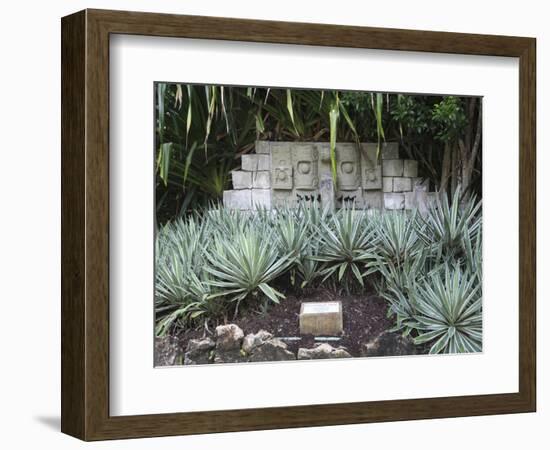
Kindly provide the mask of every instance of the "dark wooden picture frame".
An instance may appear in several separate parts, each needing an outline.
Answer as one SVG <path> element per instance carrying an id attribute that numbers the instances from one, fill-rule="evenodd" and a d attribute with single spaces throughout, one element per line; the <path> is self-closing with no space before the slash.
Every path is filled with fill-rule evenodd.
<path id="1" fill-rule="evenodd" d="M 280 22 L 98 10 L 87 10 L 62 18 L 62 371 L 62 431 L 84 440 L 95 440 L 299 427 L 526 412 L 535 411 L 536 405 L 536 100 L 536 40 L 531 38 Z M 514 57 L 519 58 L 519 166 L 521 183 L 519 189 L 519 391 L 515 393 L 266 408 L 131 416 L 109 416 L 109 38 L 110 34 L 124 34 L 357 48 Z"/>

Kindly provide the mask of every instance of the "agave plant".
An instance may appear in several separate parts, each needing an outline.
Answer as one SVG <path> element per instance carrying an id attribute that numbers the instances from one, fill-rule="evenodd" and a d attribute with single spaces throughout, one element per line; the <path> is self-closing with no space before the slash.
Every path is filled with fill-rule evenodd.
<path id="1" fill-rule="evenodd" d="M 323 281 L 336 273 L 338 281 L 342 281 L 345 275 L 353 274 L 354 279 L 362 286 L 364 285 L 361 269 L 369 257 L 369 251 L 372 240 L 373 232 L 367 221 L 365 212 L 356 210 L 352 208 L 343 208 L 332 216 L 327 222 L 322 222 L 319 231 L 319 254 L 314 259 L 324 263 L 325 267 L 321 272 Z"/>
<path id="2" fill-rule="evenodd" d="M 285 296 L 268 284 L 289 268 L 292 261 L 291 255 L 280 255 L 277 248 L 272 242 L 272 236 L 256 229 L 251 229 L 244 233 L 229 237 L 217 234 L 211 247 L 206 253 L 209 264 L 205 266 L 205 270 L 211 275 L 213 279 L 208 283 L 220 290 L 213 297 L 223 296 L 236 303 L 235 316 L 238 311 L 239 304 L 249 297 L 256 298 L 262 293 L 273 302 L 277 303 Z"/>
<path id="3" fill-rule="evenodd" d="M 481 216 L 479 213 L 481 206 L 481 202 L 477 202 L 473 197 L 465 201 L 461 202 L 461 193 L 458 188 L 453 195 L 452 201 L 450 203 L 437 197 L 436 207 L 430 209 L 426 221 L 426 226 L 422 234 L 425 243 L 434 246 L 438 259 L 443 256 L 454 257 L 464 251 L 463 244 L 463 240 L 465 236 L 469 238 L 475 236 L 481 225 Z"/>
<path id="4" fill-rule="evenodd" d="M 435 273 L 416 286 L 414 297 L 416 312 L 411 325 L 419 331 L 420 335 L 414 339 L 416 344 L 432 342 L 430 353 L 451 353 L 480 352 L 482 347 L 482 298 L 477 277 L 465 272 L 457 264 L 452 267 L 447 266 L 439 273 Z"/>
<path id="5" fill-rule="evenodd" d="M 429 251 L 425 248 L 413 254 L 408 256 L 398 264 L 392 261 L 388 262 L 384 259 L 378 256 L 374 259 L 372 268 L 378 271 L 382 276 L 382 280 L 377 285 L 379 295 L 387 301 L 389 306 L 388 311 L 388 316 L 395 316 L 396 324 L 393 331 L 403 330 L 404 334 L 407 334 L 413 329 L 408 325 L 416 313 L 415 300 L 411 294 L 414 290 L 417 283 L 424 279 L 429 268 L 429 262 L 427 256 Z"/>
<path id="6" fill-rule="evenodd" d="M 224 304 L 215 296 L 216 290 L 209 282 L 209 276 L 205 273 L 202 274 L 203 279 L 200 279 L 193 271 L 188 271 L 183 275 L 184 279 L 181 285 L 177 285 L 182 295 L 177 300 L 170 303 L 163 308 L 158 308 L 156 313 L 161 313 L 157 321 L 156 332 L 157 336 L 163 336 L 174 326 L 184 327 L 188 324 L 204 316 L 204 324 L 207 329 L 209 320 L 222 315 L 225 311 Z"/>
<path id="7" fill-rule="evenodd" d="M 181 219 L 167 225 L 160 230 L 156 240 L 156 270 L 155 297 L 158 305 L 179 303 L 183 302 L 187 295 L 185 288 L 189 273 L 202 266 L 204 255 L 203 250 L 209 235 L 209 227 L 207 222 L 199 222 L 192 218 L 187 219 Z"/>
<path id="8" fill-rule="evenodd" d="M 373 225 L 375 240 L 372 251 L 375 261 L 367 262 L 368 274 L 379 268 L 381 263 L 398 265 L 399 267 L 407 258 L 412 257 L 422 249 L 423 245 L 419 237 L 418 230 L 421 225 L 417 219 L 416 210 L 410 214 L 399 211 L 392 211 L 377 215 L 373 221 Z"/>

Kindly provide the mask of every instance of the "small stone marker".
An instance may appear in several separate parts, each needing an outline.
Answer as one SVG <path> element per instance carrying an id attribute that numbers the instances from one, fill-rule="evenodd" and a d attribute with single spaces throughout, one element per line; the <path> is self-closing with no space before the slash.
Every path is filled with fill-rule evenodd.
<path id="1" fill-rule="evenodd" d="M 306 302 L 302 303 L 299 317 L 300 323 L 300 334 L 311 334 L 315 336 L 328 336 L 341 334 L 343 330 L 342 305 L 339 300 L 334 302 Z"/>

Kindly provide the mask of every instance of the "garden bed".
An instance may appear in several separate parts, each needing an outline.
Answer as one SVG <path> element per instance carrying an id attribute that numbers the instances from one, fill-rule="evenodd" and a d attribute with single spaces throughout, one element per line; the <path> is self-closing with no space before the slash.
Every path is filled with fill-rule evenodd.
<path id="1" fill-rule="evenodd" d="M 284 339 L 289 351 L 297 354 L 298 348 L 313 348 L 315 344 L 322 341 L 318 340 L 312 335 L 299 335 L 299 310 L 302 302 L 319 302 L 342 301 L 344 331 L 339 340 L 329 340 L 328 343 L 336 347 L 343 346 L 354 357 L 362 356 L 362 346 L 393 326 L 391 320 L 386 317 L 387 303 L 381 298 L 377 296 L 372 288 L 368 288 L 365 293 L 361 294 L 340 295 L 327 289 L 306 289 L 301 295 L 290 295 L 278 304 L 271 305 L 268 311 L 263 313 L 251 310 L 244 310 L 236 319 L 229 321 L 242 329 L 245 335 L 264 330 L 279 338 L 296 337 L 301 339 Z M 157 352 L 163 353 L 163 346 L 176 346 L 178 356 L 174 359 L 174 364 L 180 364 L 189 340 L 202 338 L 211 335 L 214 330 L 196 329 L 188 329 L 177 334 L 170 340 L 157 340 Z M 416 353 L 424 353 L 424 349 L 419 346 Z"/>

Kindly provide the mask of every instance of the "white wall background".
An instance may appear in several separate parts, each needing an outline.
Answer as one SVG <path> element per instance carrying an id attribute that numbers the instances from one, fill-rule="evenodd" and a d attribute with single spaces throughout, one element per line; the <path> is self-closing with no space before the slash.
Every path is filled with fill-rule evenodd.
<path id="1" fill-rule="evenodd" d="M 276 449 L 303 446 L 321 449 L 341 447 L 451 449 L 476 448 L 541 448 L 550 441 L 550 392 L 548 388 L 550 353 L 548 346 L 550 311 L 544 300 L 550 296 L 550 283 L 545 275 L 550 269 L 550 241 L 544 230 L 550 228 L 550 211 L 542 206 L 549 203 L 550 179 L 544 176 L 550 169 L 550 157 L 544 150 L 550 146 L 550 132 L 545 126 L 550 119 L 550 87 L 546 81 L 550 76 L 550 32 L 545 2 L 535 0 L 486 2 L 462 0 L 456 2 L 391 0 L 373 3 L 350 0 L 303 2 L 294 0 L 260 1 L 231 0 L 146 1 L 138 0 L 87 0 L 35 2 L 19 0 L 4 3 L 0 19 L 1 46 L 0 95 L 0 171 L 2 218 L 0 222 L 0 298 L 2 302 L 0 394 L 2 432 L 0 442 L 4 448 L 82 448 L 85 444 L 59 433 L 60 378 L 59 331 L 60 301 L 60 17 L 86 7 L 135 10 L 281 20 L 480 33 L 533 36 L 538 38 L 538 231 L 538 413 L 532 414 L 331 427 L 186 437 L 147 439 L 93 444 L 95 448 L 207 448 L 211 447 Z"/>

